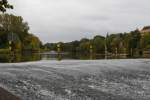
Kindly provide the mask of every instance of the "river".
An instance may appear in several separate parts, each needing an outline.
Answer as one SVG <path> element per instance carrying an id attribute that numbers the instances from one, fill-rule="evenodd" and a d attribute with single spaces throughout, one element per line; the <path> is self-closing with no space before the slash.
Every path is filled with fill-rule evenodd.
<path id="1" fill-rule="evenodd" d="M 12 63 L 0 63 L 0 84 L 1 86 L 15 95 L 19 96 L 23 100 L 150 100 L 150 59 L 130 59 L 96 60 L 64 60 L 60 61 L 54 60 L 46 60 L 42 59 L 44 60 L 30 62 Z"/>

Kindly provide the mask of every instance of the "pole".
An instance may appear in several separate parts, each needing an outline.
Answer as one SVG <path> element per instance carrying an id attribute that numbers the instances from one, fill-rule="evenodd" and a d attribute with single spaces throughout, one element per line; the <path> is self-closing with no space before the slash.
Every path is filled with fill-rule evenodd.
<path id="1" fill-rule="evenodd" d="M 105 59 L 107 59 L 107 35 L 105 38 Z"/>
<path id="2" fill-rule="evenodd" d="M 60 43 L 58 43 L 57 46 L 58 60 L 59 62 L 62 58 L 60 53 L 61 53 Z"/>
<path id="3" fill-rule="evenodd" d="M 92 61 L 93 57 L 93 47 L 91 43 L 90 45 L 90 58 Z"/>
<path id="4" fill-rule="evenodd" d="M 131 47 L 131 57 L 133 57 L 133 49 Z"/>
<path id="5" fill-rule="evenodd" d="M 118 48 L 115 48 L 116 58 L 118 55 Z"/>
<path id="6" fill-rule="evenodd" d="M 12 46 L 11 48 L 12 42 L 13 41 L 9 41 L 9 50 L 12 51 Z"/>
<path id="7" fill-rule="evenodd" d="M 57 49 L 58 55 L 61 51 L 60 46 L 60 44 L 57 44 Z"/>

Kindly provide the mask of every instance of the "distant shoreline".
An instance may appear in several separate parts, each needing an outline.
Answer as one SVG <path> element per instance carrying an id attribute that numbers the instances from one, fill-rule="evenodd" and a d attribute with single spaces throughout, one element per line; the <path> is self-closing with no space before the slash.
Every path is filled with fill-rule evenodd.
<path id="1" fill-rule="evenodd" d="M 22 100 L 20 98 L 16 96 L 11 93 L 0 87 L 0 100 Z"/>

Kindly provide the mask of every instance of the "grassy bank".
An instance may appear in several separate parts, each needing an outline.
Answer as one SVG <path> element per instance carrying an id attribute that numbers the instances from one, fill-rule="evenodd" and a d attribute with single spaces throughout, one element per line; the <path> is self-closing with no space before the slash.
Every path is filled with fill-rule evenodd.
<path id="1" fill-rule="evenodd" d="M 8 49 L 0 49 L 0 54 L 6 54 L 10 53 L 10 50 Z"/>

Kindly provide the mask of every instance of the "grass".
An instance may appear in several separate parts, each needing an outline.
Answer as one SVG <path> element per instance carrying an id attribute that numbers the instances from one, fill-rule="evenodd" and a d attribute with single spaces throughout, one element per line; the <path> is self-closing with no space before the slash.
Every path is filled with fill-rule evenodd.
<path id="1" fill-rule="evenodd" d="M 10 53 L 10 50 L 8 49 L 0 49 L 0 54 L 6 54 Z"/>

